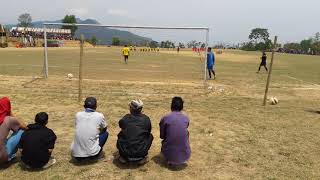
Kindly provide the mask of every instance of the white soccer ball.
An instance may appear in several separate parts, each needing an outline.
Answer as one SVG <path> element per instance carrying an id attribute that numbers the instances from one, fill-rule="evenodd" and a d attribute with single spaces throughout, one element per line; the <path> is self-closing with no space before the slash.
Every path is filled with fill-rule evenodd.
<path id="1" fill-rule="evenodd" d="M 279 102 L 277 98 L 275 97 L 271 97 L 270 100 L 271 105 L 277 105 Z"/>
<path id="2" fill-rule="evenodd" d="M 70 79 L 72 79 L 74 77 L 72 73 L 68 73 L 70 74 L 67 74 L 67 78 Z"/>
<path id="3" fill-rule="evenodd" d="M 212 90 L 213 88 L 213 86 L 209 86 L 208 89 L 208 90 Z"/>

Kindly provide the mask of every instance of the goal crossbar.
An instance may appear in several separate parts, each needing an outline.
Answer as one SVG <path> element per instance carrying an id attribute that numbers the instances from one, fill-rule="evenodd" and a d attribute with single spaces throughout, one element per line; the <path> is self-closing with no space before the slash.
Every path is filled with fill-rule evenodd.
<path id="1" fill-rule="evenodd" d="M 44 77 L 48 79 L 48 59 L 47 40 L 47 33 L 46 26 L 55 26 L 53 25 L 60 26 L 75 26 L 92 27 L 96 27 L 115 28 L 136 29 L 140 29 L 167 30 L 198 30 L 205 31 L 205 49 L 207 49 L 208 48 L 210 27 L 183 27 L 163 26 L 141 26 L 121 25 L 111 25 L 93 24 L 89 24 L 59 23 L 43 23 L 44 35 Z M 207 68 L 207 64 L 205 59 L 204 63 L 204 80 L 206 80 L 207 76 L 206 70 Z M 207 54 L 205 50 L 204 55 L 205 53 L 205 58 L 206 60 Z"/>
<path id="2" fill-rule="evenodd" d="M 182 27 L 158 26 L 138 26 L 120 25 L 111 25 L 93 24 L 81 24 L 63 23 L 45 23 L 42 25 L 52 25 L 69 26 L 80 26 L 97 27 L 103 27 L 112 28 L 116 28 L 141 29 L 157 29 L 162 30 L 166 29 L 171 30 L 169 29 L 174 30 L 208 30 L 211 28 L 207 27 Z"/>

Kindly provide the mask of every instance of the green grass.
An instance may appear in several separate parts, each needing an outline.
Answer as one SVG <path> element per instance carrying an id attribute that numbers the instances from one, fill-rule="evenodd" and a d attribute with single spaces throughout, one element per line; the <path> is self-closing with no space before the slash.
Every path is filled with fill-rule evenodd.
<path id="1" fill-rule="evenodd" d="M 48 126 L 56 131 L 58 138 L 54 152 L 57 164 L 48 170 L 33 172 L 24 170 L 16 163 L 5 169 L 0 170 L 0 179 L 175 179 L 179 178 L 190 179 L 320 179 L 319 139 L 320 135 L 320 114 L 309 112 L 309 110 L 320 110 L 320 86 L 320 61 L 318 56 L 309 56 L 276 54 L 276 56 L 270 89 L 270 96 L 276 96 L 281 101 L 277 106 L 261 107 L 267 74 L 263 71 L 259 74 L 255 73 L 258 67 L 260 52 L 227 51 L 217 57 L 217 81 L 207 81 L 215 90 L 209 91 L 201 79 L 202 62 L 189 52 L 184 52 L 179 55 L 169 52 L 151 54 L 136 54 L 130 57 L 128 66 L 124 64 L 117 48 L 86 48 L 85 63 L 85 77 L 84 86 L 84 96 L 97 96 L 99 105 L 98 110 L 104 113 L 109 124 L 110 136 L 104 150 L 107 158 L 95 164 L 79 166 L 70 163 L 70 145 L 72 141 L 74 114 L 82 109 L 82 104 L 77 103 L 77 80 L 65 80 L 66 73 L 77 73 L 78 49 L 68 49 L 49 49 L 50 76 L 48 80 L 38 80 L 30 83 L 32 75 L 40 73 L 44 54 L 41 49 L 34 50 L 26 49 L 0 49 L 0 96 L 9 96 L 12 101 L 15 114 L 26 122 L 31 122 L 35 114 L 40 111 L 48 111 L 50 118 Z M 115 142 L 119 131 L 118 120 L 128 111 L 127 102 L 136 97 L 142 98 L 145 105 L 144 112 L 151 117 L 153 129 L 154 141 L 149 153 L 150 162 L 142 167 L 121 166 L 109 159 L 116 151 Z M 161 144 L 158 125 L 161 117 L 169 111 L 171 97 L 177 95 L 182 96 L 185 101 L 185 110 L 192 121 L 189 126 L 192 155 L 187 168 L 179 171 L 172 171 L 164 166 L 159 155 Z"/>

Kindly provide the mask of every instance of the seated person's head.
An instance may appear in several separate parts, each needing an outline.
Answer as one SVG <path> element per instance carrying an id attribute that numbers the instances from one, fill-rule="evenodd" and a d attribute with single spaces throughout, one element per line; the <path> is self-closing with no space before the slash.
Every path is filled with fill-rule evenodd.
<path id="1" fill-rule="evenodd" d="M 95 97 L 87 97 L 84 103 L 84 108 L 86 108 L 87 110 L 87 108 L 91 109 L 96 110 L 97 106 L 97 101 Z"/>
<path id="2" fill-rule="evenodd" d="M 183 104 L 184 102 L 182 98 L 180 97 L 174 97 L 172 100 L 171 107 L 171 111 L 179 111 L 179 112 L 183 110 Z"/>
<path id="3" fill-rule="evenodd" d="M 143 102 L 139 99 L 135 100 L 133 100 L 129 103 L 130 113 L 134 115 L 138 115 L 141 114 L 143 106 Z"/>
<path id="4" fill-rule="evenodd" d="M 38 124 L 45 126 L 48 122 L 48 114 L 45 112 L 42 112 L 38 113 L 35 117 L 35 122 Z"/>

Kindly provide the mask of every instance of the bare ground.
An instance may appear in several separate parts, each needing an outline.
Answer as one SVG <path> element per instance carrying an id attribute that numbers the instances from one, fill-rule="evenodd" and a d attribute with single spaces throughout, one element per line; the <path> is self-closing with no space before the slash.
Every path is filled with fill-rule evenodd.
<path id="1" fill-rule="evenodd" d="M 15 114 L 26 122 L 32 122 L 35 114 L 40 111 L 45 111 L 49 113 L 50 118 L 48 126 L 56 132 L 58 139 L 54 152 L 54 157 L 58 160 L 57 164 L 48 170 L 32 172 L 23 169 L 16 163 L 6 168 L 0 170 L 1 177 L 5 179 L 154 179 L 174 179 L 178 178 L 189 179 L 320 179 L 320 151 L 320 115 L 316 112 L 320 110 L 318 74 L 310 72 L 308 76 L 297 74 L 291 74 L 291 69 L 295 69 L 292 63 L 284 71 L 283 66 L 288 64 L 287 57 L 278 56 L 282 61 L 275 65 L 275 69 L 269 95 L 278 97 L 280 104 L 273 106 L 261 107 L 266 77 L 266 73 L 255 74 L 257 62 L 253 60 L 258 57 L 255 53 L 242 54 L 242 52 L 226 52 L 218 56 L 217 69 L 217 80 L 204 82 L 200 79 L 201 75 L 188 75 L 188 70 L 199 64 L 199 60 L 195 58 L 173 73 L 169 67 L 171 62 L 180 63 L 176 59 L 184 59 L 182 55 L 158 55 L 160 60 L 164 57 L 172 60 L 161 63 L 154 61 L 144 61 L 144 65 L 134 64 L 128 68 L 143 69 L 148 66 L 154 66 L 160 71 L 169 71 L 169 75 L 165 73 L 143 74 L 132 71 L 127 71 L 127 79 L 123 78 L 121 73 L 111 75 L 114 71 L 105 73 L 89 70 L 87 78 L 84 82 L 84 97 L 92 95 L 97 97 L 99 105 L 98 110 L 104 113 L 108 120 L 110 136 L 104 150 L 106 158 L 94 164 L 88 164 L 80 165 L 70 162 L 70 146 L 73 136 L 74 114 L 82 109 L 82 103 L 77 103 L 77 80 L 67 80 L 64 75 L 67 71 L 59 70 L 52 70 L 53 75 L 47 80 L 40 79 L 32 81 L 31 74 L 21 76 L 18 72 L 8 75 L 0 75 L 0 96 L 9 96 L 12 100 Z M 115 142 L 119 131 L 118 120 L 128 111 L 127 102 L 136 97 L 141 98 L 146 105 L 144 111 L 152 120 L 154 141 L 149 154 L 150 162 L 141 167 L 127 166 L 120 165 L 111 158 L 116 151 Z M 189 131 L 192 151 L 192 156 L 186 168 L 178 170 L 173 170 L 166 167 L 159 155 L 161 144 L 158 125 L 161 117 L 169 111 L 171 97 L 176 95 L 182 96 L 185 101 L 185 110 L 191 120 Z M 317 61 L 307 58 L 305 62 L 315 66 Z M 111 60 L 114 68 L 124 67 L 116 62 Z M 139 59 L 146 59 L 146 55 L 141 55 Z M 310 68 L 300 69 L 306 73 Z M 296 79 L 286 77 L 288 74 Z M 212 85 L 212 90 L 207 88 Z"/>

